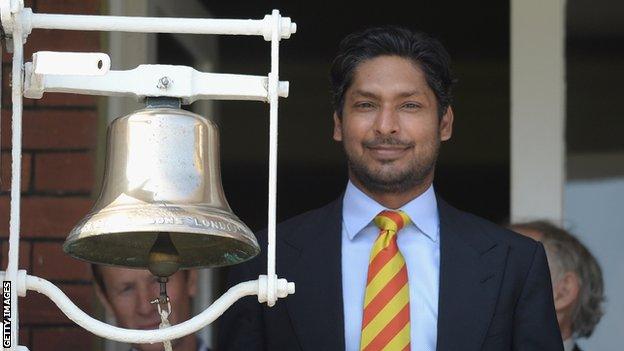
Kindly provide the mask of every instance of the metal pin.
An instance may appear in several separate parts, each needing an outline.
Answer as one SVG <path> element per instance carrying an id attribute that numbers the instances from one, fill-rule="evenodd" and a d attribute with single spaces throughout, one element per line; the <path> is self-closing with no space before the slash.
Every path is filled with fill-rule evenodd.
<path id="1" fill-rule="evenodd" d="M 159 282 L 160 286 L 160 292 L 158 298 L 157 298 L 149 303 L 155 304 L 159 304 L 159 308 L 163 306 L 163 308 L 167 306 L 169 302 L 169 300 L 166 289 L 166 285 L 168 281 L 168 278 L 164 277 L 158 277 L 157 281 Z"/>

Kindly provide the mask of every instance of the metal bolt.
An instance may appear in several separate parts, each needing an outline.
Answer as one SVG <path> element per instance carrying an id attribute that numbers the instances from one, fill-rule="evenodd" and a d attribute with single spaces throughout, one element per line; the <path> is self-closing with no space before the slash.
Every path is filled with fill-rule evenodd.
<path id="1" fill-rule="evenodd" d="M 167 89 L 171 83 L 170 77 L 164 76 L 159 79 L 157 86 L 158 89 Z"/>

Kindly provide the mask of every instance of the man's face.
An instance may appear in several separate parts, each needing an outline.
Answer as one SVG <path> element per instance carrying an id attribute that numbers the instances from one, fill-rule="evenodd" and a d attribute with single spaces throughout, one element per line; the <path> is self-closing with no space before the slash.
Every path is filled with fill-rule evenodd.
<path id="1" fill-rule="evenodd" d="M 105 301 L 113 311 L 119 327 L 134 329 L 158 329 L 161 321 L 156 305 L 149 303 L 159 296 L 159 284 L 154 277 L 148 271 L 105 266 L 100 267 L 105 287 L 104 295 Z M 172 311 L 169 317 L 169 321 L 172 325 L 180 323 L 190 318 L 191 312 L 191 298 L 196 294 L 196 272 L 178 272 L 171 276 L 167 285 L 167 293 L 170 299 Z M 136 348 L 143 351 L 162 350 L 163 346 L 159 344 L 147 344 L 135 345 Z"/>
<path id="2" fill-rule="evenodd" d="M 409 60 L 396 56 L 380 56 L 361 63 L 355 70 L 352 84 L 345 93 L 342 119 L 334 114 L 334 139 L 343 142 L 352 181 L 374 193 L 399 193 L 432 181 L 434 168 L 438 153 L 440 141 L 448 140 L 452 133 L 453 114 L 450 108 L 439 118 L 436 95 L 428 85 L 421 69 Z"/>

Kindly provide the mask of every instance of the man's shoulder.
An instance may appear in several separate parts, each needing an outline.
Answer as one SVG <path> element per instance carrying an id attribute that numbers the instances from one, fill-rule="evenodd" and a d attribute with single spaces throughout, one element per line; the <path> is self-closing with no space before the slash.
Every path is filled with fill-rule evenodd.
<path id="1" fill-rule="evenodd" d="M 453 228 L 465 228 L 465 235 L 483 236 L 487 240 L 491 240 L 493 243 L 506 245 L 517 250 L 527 250 L 532 252 L 538 247 L 538 242 L 528 237 L 519 234 L 511 230 L 489 220 L 468 212 L 455 208 L 442 200 L 440 205 L 441 213 L 440 221 L 452 221 Z"/>
<path id="2" fill-rule="evenodd" d="M 337 199 L 318 208 L 310 210 L 285 220 L 277 224 L 277 231 L 280 236 L 286 236 L 296 232 L 305 232 L 315 230 L 321 224 L 326 224 L 329 222 L 333 222 L 340 221 L 342 212 L 342 197 Z M 263 229 L 256 234 L 261 241 L 267 234 L 267 229 Z"/>

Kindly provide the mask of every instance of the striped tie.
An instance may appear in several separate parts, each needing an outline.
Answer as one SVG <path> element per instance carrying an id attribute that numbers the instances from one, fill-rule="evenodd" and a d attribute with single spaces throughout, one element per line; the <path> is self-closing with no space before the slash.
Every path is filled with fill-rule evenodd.
<path id="1" fill-rule="evenodd" d="M 360 350 L 365 351 L 374 351 L 378 350 L 391 351 L 399 351 L 410 350 L 410 327 L 409 294 L 407 268 L 405 261 L 397 245 L 397 232 L 410 222 L 408 215 L 401 211 L 383 211 L 373 219 L 375 223 L 380 229 L 380 233 L 372 248 L 370 256 L 365 297 Z"/>

